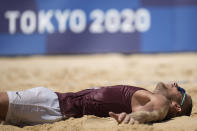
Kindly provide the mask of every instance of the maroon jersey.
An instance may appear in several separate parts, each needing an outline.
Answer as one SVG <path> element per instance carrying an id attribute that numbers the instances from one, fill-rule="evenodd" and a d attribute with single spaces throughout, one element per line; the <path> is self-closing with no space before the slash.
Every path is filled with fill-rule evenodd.
<path id="1" fill-rule="evenodd" d="M 81 117 L 84 115 L 93 115 L 101 117 L 108 117 L 109 115 L 108 113 L 111 111 L 116 113 L 127 112 L 125 113 L 130 113 L 132 112 L 131 101 L 132 95 L 138 90 L 142 90 L 143 88 L 136 87 L 132 86 L 122 85 L 115 85 L 117 86 L 112 86 L 96 88 L 83 90 L 75 93 L 70 92 L 68 93 L 61 93 L 55 92 L 58 96 L 60 107 L 62 114 L 66 116 L 67 117 Z"/>

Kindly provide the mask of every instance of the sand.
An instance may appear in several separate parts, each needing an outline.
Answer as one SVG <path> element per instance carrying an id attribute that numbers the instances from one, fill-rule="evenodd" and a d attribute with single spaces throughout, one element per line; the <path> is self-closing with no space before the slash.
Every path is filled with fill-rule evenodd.
<path id="1" fill-rule="evenodd" d="M 45 130 L 56 131 L 86 131 L 99 130 L 106 131 L 110 130 L 117 131 L 136 130 L 134 131 L 151 130 L 161 130 L 159 131 L 168 130 L 197 130 L 197 100 L 197 53 L 179 53 L 177 54 L 138 54 L 128 55 L 114 54 L 92 55 L 80 55 L 58 56 L 39 56 L 17 57 L 0 57 L 0 91 L 28 89 L 39 86 L 43 86 L 53 90 L 54 91 L 64 92 L 71 91 L 75 92 L 83 89 L 98 86 L 103 86 L 120 84 L 124 84 L 140 86 L 152 91 L 154 88 L 157 82 L 161 81 L 165 82 L 176 81 L 187 90 L 188 93 L 192 95 L 194 105 L 191 117 L 178 117 L 168 121 L 151 124 L 143 124 L 129 125 L 123 124 L 119 125 L 111 118 L 100 118 L 93 116 L 86 116 L 76 119 L 72 118 L 51 124 L 46 124 L 40 125 L 19 127 L 11 125 L 6 125 L 0 124 L 0 130 L 15 130 L 13 131 L 24 130 L 41 131 Z"/>

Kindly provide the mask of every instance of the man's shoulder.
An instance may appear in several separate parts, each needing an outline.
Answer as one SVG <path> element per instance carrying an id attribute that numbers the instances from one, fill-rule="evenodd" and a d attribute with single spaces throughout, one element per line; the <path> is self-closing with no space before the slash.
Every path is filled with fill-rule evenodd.
<path id="1" fill-rule="evenodd" d="M 167 98 L 165 96 L 158 94 L 150 92 L 152 91 L 144 90 L 139 90 L 135 92 L 134 95 L 137 96 L 142 96 L 150 99 L 150 101 L 153 101 L 155 103 L 165 104 L 169 102 Z"/>

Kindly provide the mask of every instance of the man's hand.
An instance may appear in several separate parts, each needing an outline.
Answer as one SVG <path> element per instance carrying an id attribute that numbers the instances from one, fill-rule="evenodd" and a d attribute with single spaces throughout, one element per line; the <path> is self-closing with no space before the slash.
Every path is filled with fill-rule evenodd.
<path id="1" fill-rule="evenodd" d="M 125 112 L 118 114 L 117 114 L 113 112 L 109 112 L 109 116 L 115 119 L 118 123 L 119 124 L 123 123 L 122 122 L 126 124 L 130 123 L 128 124 L 140 123 L 138 121 L 134 120 L 130 114 L 126 114 Z"/>

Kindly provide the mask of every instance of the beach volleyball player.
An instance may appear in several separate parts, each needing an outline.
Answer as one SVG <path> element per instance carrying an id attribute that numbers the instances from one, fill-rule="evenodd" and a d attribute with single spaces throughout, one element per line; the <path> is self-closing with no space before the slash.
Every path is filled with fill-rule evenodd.
<path id="1" fill-rule="evenodd" d="M 75 93 L 71 92 L 65 93 L 54 92 L 48 89 L 43 87 L 39 87 L 26 90 L 22 91 L 16 91 L 0 92 L 0 119 L 7 123 L 19 125 L 24 124 L 30 125 L 55 122 L 60 120 L 65 119 L 72 117 L 78 118 L 84 115 L 94 115 L 100 117 L 107 117 L 111 116 L 119 123 L 127 123 L 131 124 L 136 123 L 144 123 L 151 122 L 160 121 L 171 118 L 184 115 L 190 116 L 192 109 L 192 100 L 190 96 L 186 92 L 183 88 L 179 87 L 178 83 L 166 84 L 161 82 L 156 85 L 155 91 L 151 92 L 145 89 L 137 87 L 124 85 L 120 85 L 104 87 L 95 88 L 83 90 Z"/>

